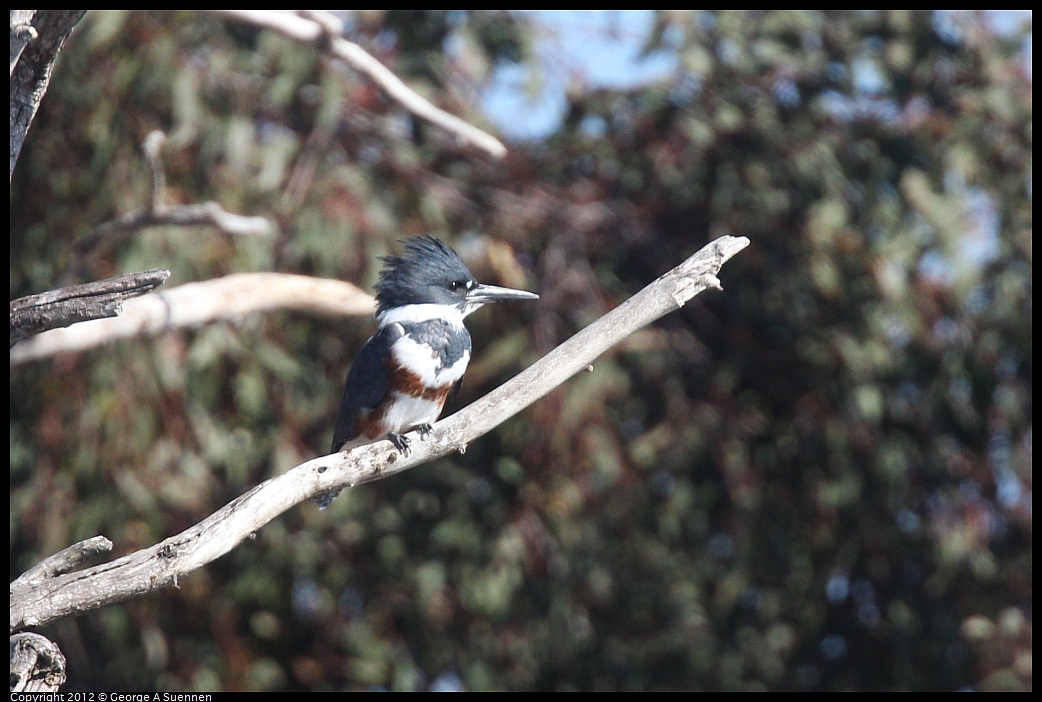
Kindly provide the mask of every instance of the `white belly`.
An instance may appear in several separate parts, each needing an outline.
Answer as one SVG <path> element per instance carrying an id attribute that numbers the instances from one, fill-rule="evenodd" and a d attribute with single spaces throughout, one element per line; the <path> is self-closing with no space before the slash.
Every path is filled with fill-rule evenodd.
<path id="1" fill-rule="evenodd" d="M 394 433 L 404 433 L 422 424 L 432 424 L 437 420 L 443 406 L 443 403 L 408 396 L 396 392 L 394 401 L 384 418 L 385 426 L 390 427 Z"/>

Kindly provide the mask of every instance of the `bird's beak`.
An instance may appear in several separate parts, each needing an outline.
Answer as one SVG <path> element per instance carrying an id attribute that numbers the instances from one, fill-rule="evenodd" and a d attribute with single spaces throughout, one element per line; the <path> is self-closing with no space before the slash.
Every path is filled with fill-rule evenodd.
<path id="1" fill-rule="evenodd" d="M 507 301 L 534 300 L 540 298 L 537 294 L 525 291 L 490 285 L 478 284 L 467 293 L 466 300 L 467 304 L 478 306 L 493 302 Z"/>

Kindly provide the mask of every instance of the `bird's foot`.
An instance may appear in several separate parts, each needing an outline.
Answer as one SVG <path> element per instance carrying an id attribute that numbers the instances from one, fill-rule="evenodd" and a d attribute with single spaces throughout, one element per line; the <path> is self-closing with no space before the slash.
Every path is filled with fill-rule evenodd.
<path id="1" fill-rule="evenodd" d="M 410 441 L 405 435 L 394 433 L 389 433 L 388 438 L 399 452 L 406 457 L 411 453 L 410 446 Z"/>
<path id="2" fill-rule="evenodd" d="M 433 432 L 433 426 L 429 423 L 417 425 L 416 429 L 420 436 L 422 441 L 426 441 L 432 436 Z"/>

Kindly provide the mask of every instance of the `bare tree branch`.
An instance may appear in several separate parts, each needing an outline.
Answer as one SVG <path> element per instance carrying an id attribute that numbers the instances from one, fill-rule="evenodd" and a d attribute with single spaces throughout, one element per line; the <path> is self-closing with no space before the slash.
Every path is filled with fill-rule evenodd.
<path id="1" fill-rule="evenodd" d="M 84 321 L 115 317 L 121 313 L 125 302 L 132 298 L 147 294 L 163 283 L 170 276 L 170 271 L 157 269 L 138 273 L 132 273 L 100 281 L 66 287 L 17 299 L 10 303 L 10 333 L 11 345 L 44 331 L 67 326 Z"/>
<path id="2" fill-rule="evenodd" d="M 70 572 L 87 560 L 98 554 L 110 552 L 113 546 L 110 540 L 102 536 L 97 536 L 82 541 L 46 558 L 21 575 L 18 579 L 28 581 L 38 581 Z"/>
<path id="3" fill-rule="evenodd" d="M 57 690 L 66 682 L 66 659 L 57 646 L 50 640 L 36 633 L 22 632 L 11 637 L 10 646 L 10 692 L 52 692 Z"/>
<path id="4" fill-rule="evenodd" d="M 342 38 L 343 24 L 337 17 L 326 11 L 307 11 L 306 15 L 295 11 L 277 10 L 209 10 L 230 18 L 273 30 L 296 40 L 328 45 L 330 53 L 370 78 L 393 99 L 415 115 L 453 134 L 463 142 L 479 148 L 495 158 L 502 158 L 506 153 L 506 148 L 498 139 L 457 117 L 437 107 L 405 85 L 398 77 L 359 45 Z"/>
<path id="5" fill-rule="evenodd" d="M 726 236 L 715 241 L 552 351 L 538 362 L 485 397 L 435 425 L 433 434 L 426 442 L 413 438 L 411 455 L 403 457 L 385 440 L 306 462 L 251 489 L 193 527 L 158 544 L 108 563 L 80 571 L 32 580 L 24 576 L 12 583 L 10 595 L 10 623 L 12 631 L 30 627 L 41 627 L 59 619 L 127 599 L 176 582 L 178 578 L 227 553 L 261 527 L 295 505 L 318 494 L 383 478 L 456 451 L 464 451 L 469 443 L 539 399 L 585 367 L 608 348 L 667 313 L 683 306 L 690 298 L 709 287 L 720 287 L 716 276 L 724 262 L 748 245 L 749 239 Z"/>
<path id="6" fill-rule="evenodd" d="M 225 233 L 238 236 L 263 235 L 270 234 L 273 230 L 272 224 L 265 218 L 257 216 L 245 216 L 227 212 L 219 203 L 212 201 L 204 203 L 183 205 L 165 206 L 158 209 L 141 209 L 133 211 L 98 226 L 76 243 L 76 249 L 80 252 L 91 250 L 101 241 L 117 233 L 131 232 L 154 226 L 212 226 Z"/>
<path id="7" fill-rule="evenodd" d="M 161 154 L 162 148 L 166 141 L 166 136 L 162 131 L 154 130 L 148 134 L 141 147 L 151 174 L 151 184 L 147 207 L 130 212 L 98 226 L 76 242 L 75 249 L 82 256 L 94 251 L 102 242 L 112 246 L 116 235 L 136 231 L 153 226 L 212 226 L 223 232 L 235 236 L 270 235 L 274 230 L 273 225 L 267 219 L 257 216 L 245 216 L 227 212 L 219 203 L 212 201 L 200 204 L 168 205 L 164 201 L 166 179 Z"/>
<path id="8" fill-rule="evenodd" d="M 10 163 L 9 180 L 12 175 L 27 133 L 48 86 L 54 62 L 66 39 L 87 10 L 38 10 L 34 11 L 21 11 L 11 17 L 10 128 Z"/>
<path id="9" fill-rule="evenodd" d="M 373 297 L 352 284 L 343 281 L 280 273 L 243 273 L 212 280 L 181 285 L 151 296 L 128 301 L 119 317 L 47 332 L 17 344 L 11 350 L 11 365 L 42 358 L 62 352 L 86 350 L 115 340 L 160 333 L 171 329 L 239 318 L 252 313 L 276 309 L 296 309 L 340 316 L 360 316 L 373 314 L 375 307 Z"/>

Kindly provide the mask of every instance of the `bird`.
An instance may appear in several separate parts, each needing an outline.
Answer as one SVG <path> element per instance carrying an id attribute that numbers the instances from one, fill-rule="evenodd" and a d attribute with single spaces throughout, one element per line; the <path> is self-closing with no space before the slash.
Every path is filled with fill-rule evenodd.
<path id="1" fill-rule="evenodd" d="M 410 455 L 410 440 L 403 434 L 414 429 L 426 440 L 450 396 L 456 395 L 471 357 L 472 341 L 463 319 L 487 303 L 539 299 L 537 293 L 479 283 L 457 253 L 443 242 L 429 234 L 402 240 L 404 254 L 384 257 L 376 288 L 378 330 L 360 350 L 348 372 L 331 443 L 331 454 L 387 437 L 402 456 Z M 326 492 L 313 499 L 324 510 L 340 490 Z"/>

